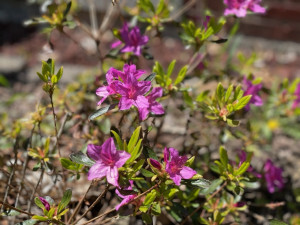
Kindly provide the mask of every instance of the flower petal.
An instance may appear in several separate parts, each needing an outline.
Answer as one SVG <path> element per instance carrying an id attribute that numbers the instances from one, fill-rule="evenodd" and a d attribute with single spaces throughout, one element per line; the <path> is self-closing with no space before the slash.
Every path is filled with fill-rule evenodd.
<path id="1" fill-rule="evenodd" d="M 109 168 L 106 175 L 108 176 L 106 176 L 108 183 L 109 183 L 117 187 L 119 186 L 118 181 L 119 174 L 118 173 L 118 169 L 115 165 L 114 167 L 107 167 Z"/>
<path id="2" fill-rule="evenodd" d="M 101 154 L 102 146 L 95 145 L 91 144 L 88 144 L 87 149 L 87 155 L 92 159 L 96 161 L 101 161 Z"/>
<path id="3" fill-rule="evenodd" d="M 118 168 L 122 167 L 131 156 L 132 155 L 125 151 L 117 151 L 116 154 L 118 158 L 119 159 L 115 162 L 115 166 Z"/>
<path id="4" fill-rule="evenodd" d="M 106 175 L 108 171 L 109 167 L 104 165 L 103 163 L 96 163 L 89 169 L 88 176 L 88 180 L 92 180 L 96 178 L 101 178 L 105 176 L 106 176 Z"/>
<path id="5" fill-rule="evenodd" d="M 125 110 L 130 109 L 131 106 L 133 105 L 134 101 L 133 99 L 130 99 L 124 96 L 120 99 L 119 105 L 119 109 L 121 110 Z"/>
<path id="6" fill-rule="evenodd" d="M 180 175 L 183 176 L 181 177 L 185 179 L 189 179 L 192 178 L 196 173 L 197 175 L 197 172 L 189 167 L 185 166 L 184 166 L 180 172 Z"/>
<path id="7" fill-rule="evenodd" d="M 181 178 L 181 176 L 177 174 L 172 175 L 174 176 L 170 176 L 170 177 L 177 186 L 181 185 L 180 184 Z"/>

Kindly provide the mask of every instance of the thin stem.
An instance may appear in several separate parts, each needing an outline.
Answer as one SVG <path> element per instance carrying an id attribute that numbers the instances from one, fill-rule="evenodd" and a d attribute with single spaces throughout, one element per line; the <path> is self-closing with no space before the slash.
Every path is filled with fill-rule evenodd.
<path id="1" fill-rule="evenodd" d="M 70 218 L 69 217 L 68 223 L 69 225 L 72 221 L 72 220 L 77 214 L 80 209 L 81 206 L 86 197 L 86 196 L 93 184 L 93 181 L 92 181 L 89 186 L 84 195 L 79 202 L 75 208 L 75 209 L 73 213 Z"/>
<path id="2" fill-rule="evenodd" d="M 53 98 L 53 94 L 50 94 L 49 97 L 50 97 L 51 105 L 53 116 L 54 123 L 55 129 L 56 142 L 55 145 L 58 151 L 59 156 L 61 159 L 61 153 L 59 147 L 58 136 L 57 121 L 57 116 L 54 109 Z"/>
<path id="3" fill-rule="evenodd" d="M 158 183 L 146 191 L 140 194 L 130 201 L 127 203 L 123 205 L 127 205 L 131 203 L 145 195 L 152 191 L 152 190 L 156 188 L 160 185 L 161 181 L 158 182 Z M 98 216 L 80 225 L 85 225 L 90 223 L 94 221 L 111 213 L 117 210 L 114 208 L 110 210 L 109 210 Z"/>
<path id="4" fill-rule="evenodd" d="M 181 9 L 177 11 L 167 19 L 163 21 L 164 23 L 168 22 L 172 22 L 173 21 L 187 11 L 196 3 L 196 0 L 191 0 L 185 4 Z"/>
<path id="5" fill-rule="evenodd" d="M 12 168 L 12 170 L 10 174 L 6 189 L 4 196 L 3 202 L 5 203 L 8 196 L 9 189 L 11 185 L 12 180 L 15 173 L 15 168 L 17 161 L 17 153 L 18 141 L 19 137 L 17 136 L 15 140 L 14 147 L 13 146 L 14 157 L 15 155 L 14 160 L 14 162 Z M 1 212 L 3 209 L 3 204 L 1 207 Z"/>
<path id="6" fill-rule="evenodd" d="M 28 150 L 32 145 L 32 139 L 33 135 L 36 125 L 35 123 L 31 131 L 31 132 L 26 149 L 27 153 L 25 161 L 23 165 L 22 172 L 22 176 L 19 187 L 17 194 L 16 200 L 15 203 L 15 207 L 19 206 L 18 205 L 18 202 L 20 194 L 24 185 L 24 181 L 27 167 L 29 160 Z"/>
<path id="7" fill-rule="evenodd" d="M 29 201 L 28 206 L 28 211 L 30 214 L 31 210 L 32 202 L 38 187 L 41 182 L 43 178 L 44 172 L 45 168 L 44 170 L 44 166 L 45 165 L 41 164 L 41 173 L 38 181 L 34 189 Z"/>
<path id="8" fill-rule="evenodd" d="M 200 210 L 203 206 L 200 206 L 197 208 L 183 220 L 180 224 L 180 225 L 184 225 L 194 214 Z M 208 198 L 207 197 L 207 201 L 208 201 L 214 197 L 216 195 L 227 185 L 227 181 L 225 181 L 221 187 L 217 190 Z M 200 217 L 203 217 L 205 210 L 203 209 L 201 213 Z"/>
<path id="9" fill-rule="evenodd" d="M 1 203 L 2 207 L 4 206 L 16 211 L 30 216 L 33 216 L 34 214 L 24 211 L 18 208 L 12 206 L 3 202 L 0 200 L 0 205 Z"/>
<path id="10" fill-rule="evenodd" d="M 77 223 L 91 210 L 102 198 L 107 192 L 110 186 L 111 185 L 107 185 L 105 189 L 98 197 L 89 208 L 85 211 L 83 215 L 73 223 L 71 224 L 73 225 Z"/>

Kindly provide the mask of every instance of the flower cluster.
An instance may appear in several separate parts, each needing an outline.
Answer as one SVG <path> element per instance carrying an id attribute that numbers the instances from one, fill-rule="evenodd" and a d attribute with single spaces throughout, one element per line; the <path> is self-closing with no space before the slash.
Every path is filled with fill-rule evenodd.
<path id="1" fill-rule="evenodd" d="M 146 72 L 142 70 L 136 70 L 136 65 L 131 65 L 125 64 L 122 71 L 117 70 L 113 68 L 109 69 L 106 75 L 106 79 L 108 84 L 109 85 L 100 87 L 96 90 L 96 94 L 102 98 L 98 103 L 99 106 L 108 96 L 113 95 L 118 95 L 121 97 L 119 103 L 119 110 L 125 110 L 130 109 L 133 105 L 137 108 L 139 112 L 139 116 L 140 120 L 145 120 L 150 112 L 154 114 L 159 115 L 164 114 L 164 110 L 162 106 L 156 101 L 157 98 L 162 97 L 163 93 L 162 88 L 158 87 L 152 89 L 152 93 L 148 94 L 151 88 L 151 81 L 141 81 L 137 80 Z M 149 94 L 146 96 L 144 95 Z"/>
<path id="2" fill-rule="evenodd" d="M 224 0 L 224 4 L 228 5 L 227 6 L 224 13 L 225 17 L 227 15 L 233 14 L 238 17 L 245 17 L 247 13 L 247 10 L 251 11 L 255 13 L 265 13 L 266 11 L 266 9 L 260 5 L 261 0 Z"/>
<path id="3" fill-rule="evenodd" d="M 165 148 L 164 151 L 164 171 L 163 168 L 159 162 L 153 159 L 150 159 L 150 161 L 151 165 L 160 171 L 165 172 L 169 175 L 170 179 L 172 179 L 175 184 L 179 186 L 182 178 L 185 179 L 191 179 L 195 174 L 196 176 L 197 172 L 189 167 L 185 166 L 185 164 L 187 161 L 187 156 L 179 156 L 179 152 L 176 149 L 172 148 Z"/>
<path id="4" fill-rule="evenodd" d="M 124 23 L 123 27 L 121 28 L 120 33 L 121 40 L 119 40 L 115 42 L 111 45 L 112 48 L 116 48 L 117 47 L 123 43 L 125 44 L 121 50 L 121 52 L 132 52 L 136 55 L 139 56 L 141 53 L 141 48 L 147 43 L 149 39 L 148 36 L 140 34 L 140 30 L 137 26 L 133 27 L 131 31 L 130 31 L 127 23 Z"/>
<path id="5" fill-rule="evenodd" d="M 102 146 L 92 145 L 94 144 L 89 144 L 87 148 L 87 153 L 89 157 L 96 161 L 96 162 L 90 169 L 88 173 L 88 179 L 91 180 L 97 178 L 101 178 L 106 177 L 108 182 L 113 185 L 119 187 L 118 179 L 119 177 L 118 168 L 122 167 L 125 163 L 130 157 L 131 155 L 124 151 L 117 151 L 114 143 L 113 138 L 110 138 L 104 142 Z"/>
<path id="6" fill-rule="evenodd" d="M 282 176 L 283 169 L 282 171 L 282 169 L 275 166 L 271 160 L 267 160 L 264 165 L 264 176 L 267 183 L 267 188 L 270 193 L 274 193 L 276 190 L 281 190 L 284 186 L 284 182 Z"/>
<path id="7" fill-rule="evenodd" d="M 251 95 L 252 95 L 251 99 L 247 105 L 246 104 L 245 108 L 248 112 L 250 109 L 250 104 L 254 104 L 256 106 L 262 106 L 263 104 L 263 102 L 261 98 L 258 94 L 258 93 L 261 89 L 262 88 L 262 84 L 256 84 L 256 85 L 251 82 L 251 80 L 248 80 L 245 76 L 243 80 L 244 88 L 244 96 Z"/>

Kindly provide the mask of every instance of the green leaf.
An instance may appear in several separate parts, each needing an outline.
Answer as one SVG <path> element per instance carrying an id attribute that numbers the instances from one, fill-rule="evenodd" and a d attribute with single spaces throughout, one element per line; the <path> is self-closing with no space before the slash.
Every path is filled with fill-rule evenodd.
<path id="1" fill-rule="evenodd" d="M 58 82 L 61 78 L 63 74 L 63 67 L 60 67 L 60 68 L 56 75 L 57 77 Z"/>
<path id="2" fill-rule="evenodd" d="M 209 180 L 203 179 L 201 178 L 201 179 L 191 181 L 191 184 L 194 186 L 201 188 L 210 188 L 208 187 L 212 184 L 211 183 Z"/>
<path id="3" fill-rule="evenodd" d="M 140 126 L 136 128 L 132 135 L 128 144 L 128 153 L 132 154 L 131 153 L 133 152 L 134 148 L 138 141 L 140 134 L 141 126 Z"/>
<path id="4" fill-rule="evenodd" d="M 228 161 L 228 157 L 226 149 L 222 146 L 221 146 L 219 150 L 220 158 L 220 160 L 222 164 L 226 169 L 227 167 Z"/>
<path id="5" fill-rule="evenodd" d="M 227 103 L 232 93 L 233 89 L 233 84 L 231 84 L 228 88 L 225 95 L 225 103 Z"/>
<path id="6" fill-rule="evenodd" d="M 47 62 L 43 61 L 42 62 L 42 75 L 44 75 L 45 77 L 49 76 L 47 77 L 51 76 L 51 69 L 48 64 Z"/>
<path id="7" fill-rule="evenodd" d="M 117 104 L 113 104 L 108 106 L 107 106 L 99 109 L 90 115 L 88 119 L 91 120 L 93 120 L 109 111 L 113 109 L 114 109 Z"/>
<path id="8" fill-rule="evenodd" d="M 62 199 L 58 206 L 58 213 L 60 213 L 69 203 L 71 199 L 72 195 L 72 191 L 73 190 L 69 189 L 65 191 L 63 195 Z"/>
<path id="9" fill-rule="evenodd" d="M 241 109 L 245 107 L 251 99 L 252 95 L 248 95 L 243 97 L 240 99 L 236 101 L 238 101 L 237 104 L 234 105 L 234 110 L 236 110 L 236 111 Z"/>
<path id="10" fill-rule="evenodd" d="M 37 206 L 42 209 L 45 209 L 45 207 L 41 201 L 38 197 L 35 197 L 34 201 Z"/>
<path id="11" fill-rule="evenodd" d="M 151 74 L 147 76 L 144 80 L 145 81 L 151 81 L 152 82 L 156 75 L 156 73 L 151 73 Z"/>
<path id="12" fill-rule="evenodd" d="M 46 221 L 49 219 L 47 218 L 42 216 L 35 215 L 31 217 L 33 218 L 32 219 L 40 221 Z"/>
<path id="13" fill-rule="evenodd" d="M 147 177 L 151 177 L 155 175 L 155 174 L 145 169 L 141 168 L 141 170 L 140 171 L 143 176 Z"/>
<path id="14" fill-rule="evenodd" d="M 67 6 L 65 10 L 64 9 L 63 17 L 65 18 L 69 12 L 71 8 L 72 4 L 72 1 L 71 1 L 67 3 Z"/>
<path id="15" fill-rule="evenodd" d="M 208 90 L 205 91 L 201 93 L 197 96 L 196 101 L 200 102 L 204 101 L 207 97 L 210 91 Z"/>
<path id="16" fill-rule="evenodd" d="M 149 214 L 143 213 L 142 214 L 142 219 L 145 224 L 152 224 L 152 218 Z M 144 212 L 141 210 L 141 209 L 143 206 L 140 207 L 140 211 Z M 148 210 L 147 208 L 146 212 Z"/>
<path id="17" fill-rule="evenodd" d="M 54 75 L 56 74 L 52 75 L 51 80 L 52 84 L 57 84 L 58 83 L 58 79 L 56 75 Z"/>
<path id="18" fill-rule="evenodd" d="M 195 158 L 195 156 L 192 156 L 191 158 L 186 161 L 185 166 L 186 166 L 190 167 L 193 163 Z"/>
<path id="19" fill-rule="evenodd" d="M 130 154 L 131 154 L 131 156 L 127 161 L 126 163 L 130 163 L 132 162 L 139 157 L 142 151 L 141 152 L 141 147 L 142 139 L 140 139 L 136 145 L 133 150 Z"/>
<path id="20" fill-rule="evenodd" d="M 219 102 L 222 102 L 222 99 L 224 95 L 224 88 L 220 82 L 217 87 L 216 94 L 217 98 Z"/>
<path id="21" fill-rule="evenodd" d="M 155 199 L 157 194 L 157 191 L 156 190 L 152 190 L 151 192 L 146 195 L 143 205 L 147 206 L 151 204 Z"/>
<path id="22" fill-rule="evenodd" d="M 50 71 L 49 71 L 52 76 L 55 72 L 55 63 L 53 59 L 49 58 L 47 61 L 48 66 L 50 69 Z"/>
<path id="23" fill-rule="evenodd" d="M 133 167 L 133 172 L 135 173 L 139 171 L 142 167 L 145 161 L 145 159 L 142 159 L 138 161 Z"/>
<path id="24" fill-rule="evenodd" d="M 17 211 L 12 209 L 8 209 L 7 211 L 3 210 L 3 214 L 2 212 L 0 215 L 5 216 L 17 216 L 21 214 L 21 213 Z"/>
<path id="25" fill-rule="evenodd" d="M 123 143 L 118 133 L 113 130 L 111 130 L 111 132 L 114 136 L 117 143 L 117 149 L 119 150 L 123 150 Z"/>
<path id="26" fill-rule="evenodd" d="M 174 69 L 175 63 L 176 65 L 176 60 L 173 60 L 169 65 L 167 71 L 167 77 L 170 77 Z"/>
<path id="27" fill-rule="evenodd" d="M 69 170 L 78 171 L 82 166 L 82 165 L 72 161 L 66 158 L 60 158 L 60 161 L 63 167 Z"/>
<path id="28" fill-rule="evenodd" d="M 187 65 L 182 68 L 181 69 L 179 72 L 177 77 L 174 83 L 174 85 L 176 85 L 182 82 L 184 79 L 185 78 L 188 67 Z"/>
<path id="29" fill-rule="evenodd" d="M 212 181 L 210 186 L 208 187 L 210 188 L 206 188 L 200 192 L 201 194 L 206 195 L 215 191 L 223 182 L 223 180 L 219 178 L 219 179 L 214 180 Z"/>
<path id="30" fill-rule="evenodd" d="M 176 188 L 172 188 L 167 190 L 164 192 L 164 195 L 169 199 L 173 197 L 177 192 L 178 192 L 180 191 Z"/>
<path id="31" fill-rule="evenodd" d="M 227 124 L 231 127 L 235 127 L 239 126 L 240 122 L 241 121 L 236 120 L 232 120 L 227 118 L 226 123 L 227 121 Z"/>
<path id="32" fill-rule="evenodd" d="M 47 215 L 49 218 L 53 218 L 53 215 L 56 209 L 55 208 L 51 208 L 48 213 Z"/>
<path id="33" fill-rule="evenodd" d="M 146 146 L 144 146 L 143 149 L 143 155 L 147 158 L 151 158 L 157 160 L 159 160 L 156 154 L 153 150 L 153 149 L 150 148 Z"/>
<path id="34" fill-rule="evenodd" d="M 151 210 L 152 208 L 152 213 L 155 215 L 160 215 L 161 213 L 161 208 L 159 203 L 155 202 L 152 204 Z"/>
<path id="35" fill-rule="evenodd" d="M 93 166 L 95 163 L 94 161 L 89 158 L 88 157 L 88 156 L 81 152 L 76 152 L 78 153 L 73 153 L 69 156 L 72 161 L 89 167 Z"/>
<path id="36" fill-rule="evenodd" d="M 38 72 L 37 73 L 37 74 L 42 81 L 47 82 L 48 81 L 47 77 Z"/>
<path id="37" fill-rule="evenodd" d="M 59 212 L 59 216 L 61 216 L 65 214 L 69 211 L 69 208 L 68 208 L 64 210 L 60 213 Z"/>
<path id="38" fill-rule="evenodd" d="M 248 168 L 250 165 L 250 163 L 248 162 L 243 162 L 241 166 L 240 165 L 239 169 L 233 174 L 237 176 L 241 175 L 246 172 Z"/>
<path id="39" fill-rule="evenodd" d="M 288 225 L 288 224 L 282 221 L 275 219 L 274 219 L 270 221 L 270 225 Z"/>

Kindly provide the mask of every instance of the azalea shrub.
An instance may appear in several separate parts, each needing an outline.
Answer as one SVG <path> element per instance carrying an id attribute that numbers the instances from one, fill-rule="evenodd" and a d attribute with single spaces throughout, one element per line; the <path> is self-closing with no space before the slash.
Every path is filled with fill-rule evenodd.
<path id="1" fill-rule="evenodd" d="M 46 1 L 43 6 L 46 10 L 41 17 L 26 21 L 26 25 L 44 24 L 44 31 L 50 40 L 53 32 L 58 32 L 75 41 L 68 31 L 76 28 L 85 32 L 95 43 L 99 66 L 92 72 L 84 73 L 68 85 L 61 85 L 61 79 L 64 75 L 63 66 L 56 70 L 56 58 L 41 62 L 41 67 L 37 74 L 44 94 L 42 100 L 31 114 L 10 124 L 4 113 L 0 122 L 1 140 L 14 156 L 9 166 L 6 190 L 1 201 L 2 217 L 19 224 L 37 224 L 41 222 L 52 224 L 100 224 L 113 222 L 117 224 L 119 219 L 134 222 L 141 221 L 145 224 L 299 224 L 299 189 L 293 186 L 279 159 L 270 149 L 273 138 L 278 130 L 299 139 L 300 92 L 300 79 L 283 79 L 271 86 L 264 82 L 264 78 L 256 74 L 252 66 L 255 59 L 239 54 L 225 64 L 220 63 L 221 56 L 228 56 L 234 35 L 238 30 L 238 21 L 254 13 L 265 14 L 267 7 L 262 0 L 224 0 L 225 11 L 221 17 L 217 17 L 207 10 L 201 17 L 201 22 L 192 20 L 187 13 L 196 1 L 190 1 L 181 9 L 174 8 L 171 1 L 138 0 L 132 8 L 122 1 L 112 1 L 102 23 L 107 23 L 113 14 L 110 10 L 115 10 L 122 19 L 120 24 L 101 25 L 97 34 L 77 18 L 78 7 L 75 1 L 56 1 Z M 176 25 L 178 32 L 177 38 L 186 48 L 188 58 L 182 62 L 176 54 L 167 64 L 157 60 L 152 50 L 154 40 L 164 44 L 165 30 L 171 25 Z M 114 35 L 113 43 L 107 43 L 105 52 L 100 51 L 104 31 Z M 209 55 L 208 48 L 215 44 L 221 51 L 216 55 Z M 34 174 L 40 177 L 30 189 L 25 186 Z M 179 135 L 171 134 L 178 122 L 183 130 Z M 166 123 L 169 127 L 171 138 L 166 136 Z M 229 23 L 226 32 L 225 23 L 233 19 L 236 23 Z M 18 162 L 22 162 L 23 169 L 18 173 L 19 166 Z M 27 194 L 26 202 L 20 199 Z M 50 187 L 42 188 L 46 182 Z M 98 194 L 91 198 L 92 192 Z"/>

